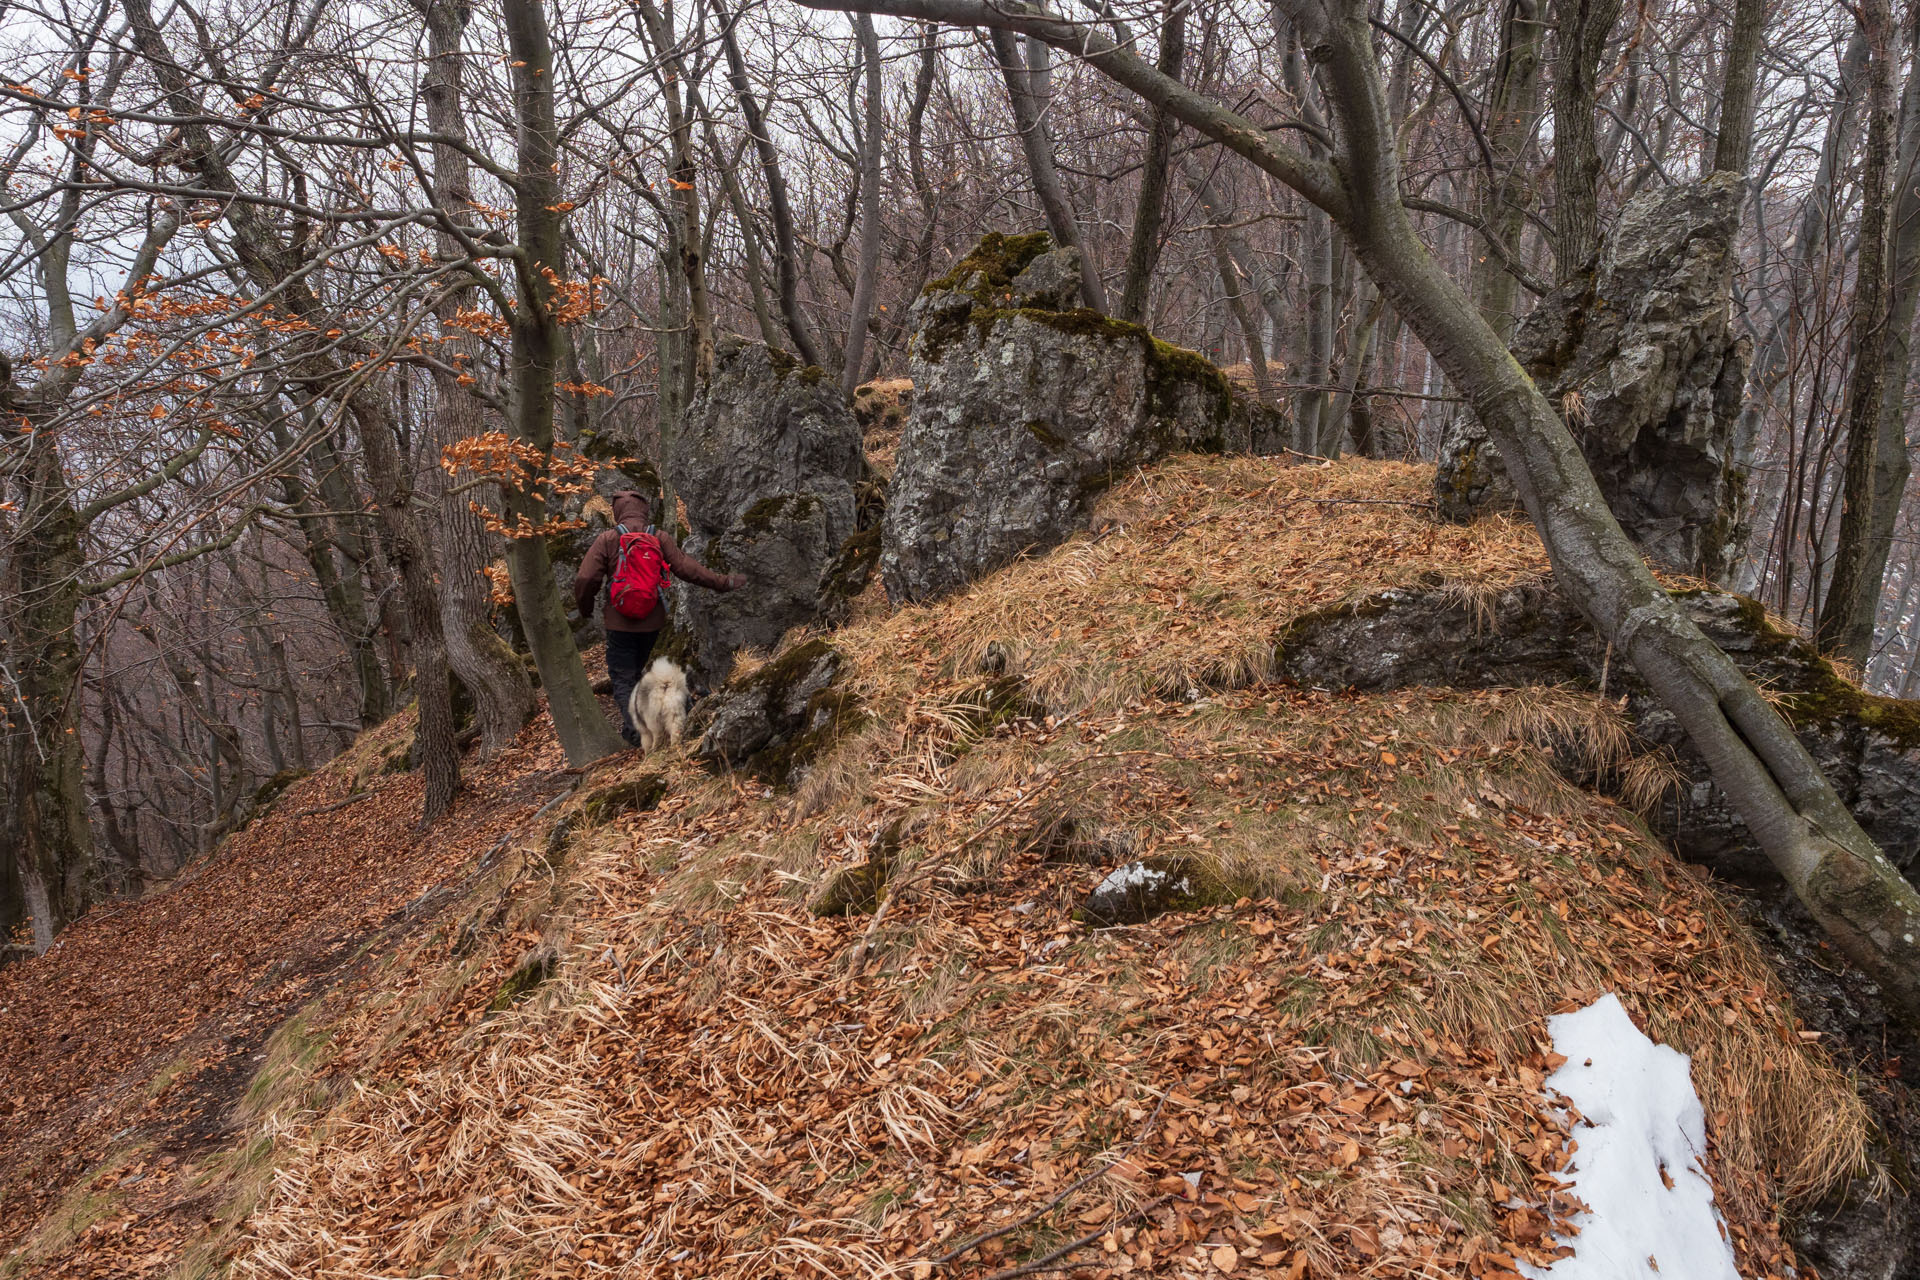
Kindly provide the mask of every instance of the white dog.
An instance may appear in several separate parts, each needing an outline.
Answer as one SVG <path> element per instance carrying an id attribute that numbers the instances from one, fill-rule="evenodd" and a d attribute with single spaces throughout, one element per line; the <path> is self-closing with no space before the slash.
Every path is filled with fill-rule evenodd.
<path id="1" fill-rule="evenodd" d="M 684 728 L 689 700 L 689 689 L 685 672 L 670 659 L 660 657 L 655 659 L 634 690 L 629 701 L 629 717 L 640 733 L 642 750 L 649 753 L 670 744 L 679 745 Z"/>

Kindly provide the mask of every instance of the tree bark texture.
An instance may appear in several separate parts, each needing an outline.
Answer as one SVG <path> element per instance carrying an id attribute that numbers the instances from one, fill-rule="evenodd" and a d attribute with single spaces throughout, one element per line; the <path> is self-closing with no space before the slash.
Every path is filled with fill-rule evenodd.
<path id="1" fill-rule="evenodd" d="M 11 498 L 18 504 L 7 543 L 13 550 L 0 560 L 0 862 L 0 942 L 30 917 L 34 951 L 41 952 L 87 907 L 94 856 L 85 814 L 83 753 L 77 722 L 81 652 L 74 629 L 81 600 L 80 524 L 50 432 L 32 445 L 32 457 L 13 477 Z M 16 403 L 0 405 L 8 419 L 41 417 Z"/>
<path id="2" fill-rule="evenodd" d="M 1758 60 L 1766 25 L 1766 0 L 1735 0 L 1722 84 L 1719 118 L 1712 163 L 1713 170 L 1746 173 L 1752 145 Z"/>
<path id="3" fill-rule="evenodd" d="M 557 277 L 564 261 L 562 216 L 555 208 L 561 199 L 557 175 L 558 137 L 554 113 L 551 40 L 542 0 L 505 0 L 502 11 L 512 59 L 518 159 L 518 243 L 522 255 L 515 263 L 519 302 L 511 321 L 512 432 L 547 457 L 553 452 L 556 371 L 561 349 L 559 327 L 553 317 L 551 272 Z M 556 733 L 571 765 L 578 768 L 624 747 L 593 695 L 573 640 L 544 537 L 510 538 L 507 559 L 517 610 L 545 690 Z M 538 526 L 548 515 L 534 495 L 516 492 L 505 495 L 508 514 Z"/>
<path id="4" fill-rule="evenodd" d="M 1157 107 L 1150 113 L 1147 144 L 1142 160 L 1140 190 L 1131 231 L 1118 318 L 1140 324 L 1148 324 L 1152 277 L 1158 260 L 1173 141 L 1178 123 L 1166 108 Z M 1162 74 L 1177 80 L 1182 76 L 1185 53 L 1186 6 L 1177 0 L 1164 9 L 1157 67 Z M 1258 347 L 1257 339 L 1250 338 L 1251 345 Z M 1258 370 L 1264 378 L 1264 362 Z"/>
<path id="5" fill-rule="evenodd" d="M 1870 653 L 1887 551 L 1873 546 L 1882 525 L 1890 539 L 1893 518 L 1879 519 L 1875 509 L 1881 498 L 1880 453 L 1884 428 L 1886 354 L 1889 178 L 1892 162 L 1894 33 L 1888 0 L 1864 0 L 1859 12 L 1871 49 L 1868 75 L 1866 143 L 1860 175 L 1861 205 L 1850 334 L 1853 362 L 1847 402 L 1847 455 L 1842 488 L 1841 522 L 1833 568 L 1815 627 L 1816 643 L 1862 670 Z M 1896 428 L 1897 450 L 1904 455 L 1904 429 Z M 1889 499 L 1897 507 L 1900 495 L 1896 490 Z"/>
<path id="6" fill-rule="evenodd" d="M 1488 105 L 1486 132 L 1493 167 L 1480 173 L 1478 214 L 1485 237 L 1499 247 L 1495 251 L 1474 255 L 1473 294 L 1480 311 L 1503 341 L 1510 338 L 1517 319 L 1518 283 L 1506 267 L 1506 260 L 1520 261 L 1519 243 L 1535 187 L 1528 160 L 1540 115 L 1540 71 L 1546 27 L 1538 9 L 1543 0 L 1505 0 L 1494 78 Z"/>
<path id="7" fill-rule="evenodd" d="M 1565 280 L 1584 268 L 1597 250 L 1601 240 L 1598 201 L 1602 167 L 1597 145 L 1595 124 L 1601 59 L 1623 6 L 1622 0 L 1556 0 L 1557 57 L 1552 97 L 1554 128 L 1554 169 L 1556 177 L 1556 243 L 1558 279 Z"/>

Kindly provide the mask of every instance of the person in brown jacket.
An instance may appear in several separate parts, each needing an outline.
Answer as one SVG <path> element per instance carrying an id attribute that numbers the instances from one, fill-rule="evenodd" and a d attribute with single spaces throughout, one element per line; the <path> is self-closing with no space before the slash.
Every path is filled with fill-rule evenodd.
<path id="1" fill-rule="evenodd" d="M 603 610 L 607 666 L 620 716 L 622 737 L 631 745 L 639 746 L 639 735 L 630 718 L 628 704 L 633 689 L 640 680 L 666 617 L 664 597 L 646 617 L 636 620 L 609 606 Z M 650 504 L 638 491 L 622 491 L 611 496 L 611 507 L 618 527 L 603 532 L 593 541 L 576 574 L 573 595 L 582 618 L 590 618 L 619 562 L 621 532 L 636 533 L 649 530 Z M 684 552 L 667 532 L 653 530 L 672 576 L 712 590 L 728 592 L 746 585 L 745 576 L 717 574 Z"/>

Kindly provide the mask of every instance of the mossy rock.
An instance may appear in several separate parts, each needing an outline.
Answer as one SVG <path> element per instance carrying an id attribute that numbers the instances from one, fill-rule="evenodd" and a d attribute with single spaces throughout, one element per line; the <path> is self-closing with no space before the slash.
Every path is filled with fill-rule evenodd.
<path id="1" fill-rule="evenodd" d="M 764 536 L 774 529 L 777 522 L 783 520 L 799 522 L 809 519 L 823 505 L 818 497 L 809 493 L 784 493 L 761 499 L 741 513 L 728 537 L 744 536 L 750 539 Z M 719 554 L 717 542 L 709 554 Z"/>
<path id="2" fill-rule="evenodd" d="M 823 574 L 819 594 L 822 620 L 829 625 L 839 625 L 844 621 L 850 602 L 866 590 L 878 565 L 882 548 L 882 529 L 877 523 L 850 535 Z"/>
<path id="3" fill-rule="evenodd" d="M 834 917 L 857 913 L 869 913 L 877 909 L 887 883 L 898 864 L 900 852 L 920 820 L 910 814 L 893 820 L 881 831 L 865 861 L 840 868 L 828 876 L 808 905 L 816 916 Z"/>
<path id="4" fill-rule="evenodd" d="M 1242 896 L 1232 887 L 1216 881 L 1195 859 L 1176 855 L 1158 855 L 1129 863 L 1111 872 L 1091 891 L 1074 916 L 1095 928 L 1142 923 L 1169 911 L 1188 911 L 1232 903 Z"/>
<path id="5" fill-rule="evenodd" d="M 590 792 L 580 801 L 577 811 L 579 825 L 583 828 L 599 827 L 623 814 L 646 812 L 656 808 L 668 789 L 665 777 L 661 773 L 648 772 L 607 784 Z"/>
<path id="6" fill-rule="evenodd" d="M 791 375 L 797 377 L 805 386 L 816 386 L 828 380 L 826 372 L 820 365 L 802 365 L 798 358 L 779 348 L 768 346 L 766 350 L 769 364 L 777 379 L 783 380 Z"/>
<path id="7" fill-rule="evenodd" d="M 867 860 L 841 868 L 829 875 L 809 904 L 809 909 L 814 915 L 822 917 L 838 917 L 858 913 L 870 913 L 876 910 L 896 860 L 890 851 L 876 849 Z"/>
<path id="8" fill-rule="evenodd" d="M 549 944 L 543 943 L 532 949 L 521 959 L 488 1006 L 488 1013 L 499 1013 L 522 1002 L 557 972 L 560 958 L 556 948 Z"/>
<path id="9" fill-rule="evenodd" d="M 945 275 L 931 282 L 923 291 L 923 296 L 949 290 L 967 293 L 981 306 L 990 306 L 1009 297 L 1013 280 L 1036 259 L 1052 249 L 1051 237 L 1045 232 L 1012 235 L 990 231 Z"/>
<path id="10" fill-rule="evenodd" d="M 964 689 L 954 697 L 954 704 L 967 708 L 958 715 L 963 728 L 962 740 L 970 742 L 988 736 L 999 726 L 1018 720 L 1044 721 L 1048 713 L 1045 705 L 1033 697 L 1025 680 L 1019 676 L 1001 674 Z"/>
<path id="11" fill-rule="evenodd" d="M 871 718 L 856 695 L 844 690 L 824 689 L 814 694 L 807 703 L 805 718 L 809 727 L 792 737 L 772 744 L 748 758 L 743 767 L 751 775 L 776 786 L 787 788 L 795 784 L 810 766 L 843 738 L 867 724 Z"/>
<path id="12" fill-rule="evenodd" d="M 1906 700 L 1868 693 L 1842 675 L 1810 642 L 1774 626 L 1760 601 L 1716 591 L 1693 589 L 1672 592 L 1675 600 L 1716 605 L 1730 616 L 1727 625 L 1706 624 L 1712 639 L 1740 657 L 1752 677 L 1777 690 L 1775 705 L 1796 729 L 1857 724 L 1905 750 L 1920 747 L 1920 700 Z"/>
<path id="13" fill-rule="evenodd" d="M 705 724 L 695 756 L 715 770 L 737 769 L 777 786 L 789 786 L 832 745 L 867 722 L 868 715 L 857 695 L 837 686 L 844 664 L 840 654 L 826 640 L 817 638 L 794 647 L 738 681 L 718 689 L 700 715 Z"/>

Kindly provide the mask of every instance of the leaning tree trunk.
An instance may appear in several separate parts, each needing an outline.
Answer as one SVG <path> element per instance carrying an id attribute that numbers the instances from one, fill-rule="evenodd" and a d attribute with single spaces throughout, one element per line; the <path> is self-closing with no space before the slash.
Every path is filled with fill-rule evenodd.
<path id="1" fill-rule="evenodd" d="M 773 229 L 777 290 L 781 312 L 796 351 L 805 365 L 824 365 L 820 348 L 801 307 L 798 295 L 800 268 L 796 234 L 781 160 L 759 103 L 752 92 L 745 59 L 735 29 L 738 20 L 716 0 L 714 7 L 728 64 L 730 83 L 761 162 L 768 193 L 768 210 Z"/>
<path id="2" fill-rule="evenodd" d="M 1399 155 L 1364 0 L 1282 0 L 1311 31 L 1341 145 L 1336 165 L 1317 162 L 1210 98 L 1171 81 L 1094 29 L 1006 0 L 866 0 L 862 6 L 911 17 L 1013 27 L 1072 51 L 1151 102 L 1167 104 L 1190 126 L 1220 141 L 1329 212 L 1346 234 L 1361 264 L 1486 424 L 1543 541 L 1559 586 L 1609 643 L 1632 663 L 1700 750 L 1713 775 L 1785 881 L 1848 956 L 1870 973 L 1906 1017 L 1920 1020 L 1920 899 L 1860 828 L 1789 726 L 1727 656 L 1705 637 L 1658 582 L 1612 515 L 1568 428 L 1480 313 L 1426 249 L 1401 198 Z M 817 8 L 852 0 L 805 0 Z"/>
<path id="3" fill-rule="evenodd" d="M 1107 306 L 1099 275 L 1085 249 L 1070 202 L 1059 177 L 1050 130 L 1047 126 L 1050 69 L 1044 61 L 1033 65 L 1046 48 L 1037 42 L 1029 46 L 1028 56 L 1023 57 L 1018 43 L 1006 29 L 996 28 L 990 33 L 995 56 L 1007 87 L 1016 126 L 1037 195 L 1043 207 L 1054 243 L 1080 252 L 1082 258 L 1081 293 L 1086 306 L 1102 312 Z"/>

